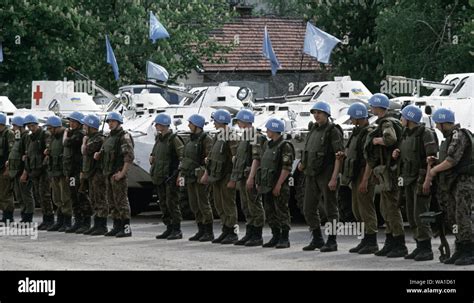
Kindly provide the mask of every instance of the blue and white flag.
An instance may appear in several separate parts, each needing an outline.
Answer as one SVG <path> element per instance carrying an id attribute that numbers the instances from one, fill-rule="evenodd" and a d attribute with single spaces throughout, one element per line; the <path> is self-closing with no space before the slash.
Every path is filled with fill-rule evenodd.
<path id="1" fill-rule="evenodd" d="M 262 52 L 266 59 L 270 60 L 271 63 L 272 75 L 275 76 L 277 71 L 281 66 L 274 52 L 270 38 L 266 27 L 265 26 L 263 42 L 263 47 Z"/>
<path id="2" fill-rule="evenodd" d="M 149 39 L 154 43 L 159 39 L 170 38 L 169 34 L 166 29 L 158 20 L 154 14 L 150 10 L 149 31 Z"/>
<path id="3" fill-rule="evenodd" d="M 337 44 L 341 42 L 339 39 L 321 30 L 308 22 L 307 25 L 305 38 L 304 43 L 304 53 L 314 57 L 320 62 L 325 64 L 329 63 L 330 56 L 332 51 Z"/>
<path id="4" fill-rule="evenodd" d="M 153 79 L 165 82 L 169 79 L 169 74 L 165 68 L 161 66 L 150 61 L 147 61 L 146 67 L 147 71 L 147 78 L 149 79 Z"/>
<path id="5" fill-rule="evenodd" d="M 0 41 L 0 63 L 3 62 L 3 51 L 2 44 Z"/>
<path id="6" fill-rule="evenodd" d="M 107 63 L 112 65 L 113 73 L 114 71 L 115 80 L 119 80 L 119 70 L 118 66 L 113 50 L 111 46 L 107 34 L 106 37 L 106 53 L 107 57 L 106 61 Z"/>

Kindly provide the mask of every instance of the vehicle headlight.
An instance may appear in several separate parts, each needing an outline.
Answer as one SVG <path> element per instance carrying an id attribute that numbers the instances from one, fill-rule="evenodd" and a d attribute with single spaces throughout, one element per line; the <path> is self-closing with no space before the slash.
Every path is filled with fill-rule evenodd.
<path id="1" fill-rule="evenodd" d="M 240 88 L 237 94 L 237 98 L 241 101 L 245 100 L 248 97 L 249 93 L 249 89 L 244 87 L 242 88 Z"/>

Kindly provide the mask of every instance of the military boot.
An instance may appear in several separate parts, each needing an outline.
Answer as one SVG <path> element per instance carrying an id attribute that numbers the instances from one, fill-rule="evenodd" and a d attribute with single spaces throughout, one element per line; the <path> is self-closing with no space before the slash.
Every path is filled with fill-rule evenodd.
<path id="1" fill-rule="evenodd" d="M 394 239 L 394 245 L 392 249 L 387 255 L 388 258 L 398 258 L 406 256 L 408 254 L 408 250 L 405 243 L 405 235 L 401 235 L 399 236 L 393 237 Z"/>
<path id="2" fill-rule="evenodd" d="M 48 230 L 45 227 L 46 219 L 46 215 L 43 215 L 42 219 L 44 220 L 38 225 L 38 230 Z"/>
<path id="3" fill-rule="evenodd" d="M 366 234 L 364 238 L 365 242 L 365 244 L 358 252 L 358 254 L 372 254 L 378 251 L 379 249 L 377 241 L 377 234 L 375 233 L 373 234 Z"/>
<path id="4" fill-rule="evenodd" d="M 199 239 L 200 242 L 208 242 L 214 240 L 213 225 L 213 223 L 208 223 L 210 224 L 204 224 L 202 228 L 203 228 L 203 233 L 201 237 Z"/>
<path id="5" fill-rule="evenodd" d="M 225 238 L 230 231 L 226 226 L 223 226 L 222 228 L 222 232 L 220 236 L 219 234 L 219 237 L 213 240 L 212 243 L 216 244 L 220 244 Z"/>
<path id="6" fill-rule="evenodd" d="M 281 234 L 281 230 L 278 228 L 271 228 L 272 234 L 273 235 L 271 239 L 266 243 L 261 246 L 264 247 L 266 248 L 269 247 L 274 247 L 278 244 Z"/>
<path id="7" fill-rule="evenodd" d="M 3 217 L 1 221 L 2 222 L 6 224 L 6 223 L 10 223 L 14 222 L 13 213 L 13 211 L 3 211 Z"/>
<path id="8" fill-rule="evenodd" d="M 418 253 L 416 255 L 414 259 L 416 261 L 426 261 L 433 260 L 434 258 L 431 243 L 431 239 L 430 239 L 423 241 L 419 241 L 419 245 L 420 249 Z"/>
<path id="9" fill-rule="evenodd" d="M 96 216 L 95 215 L 93 220 L 94 222 L 92 227 L 91 227 L 82 234 L 86 235 L 90 235 L 98 226 L 98 217 Z"/>
<path id="10" fill-rule="evenodd" d="M 278 242 L 275 247 L 278 249 L 287 248 L 291 247 L 290 246 L 289 235 L 289 230 L 287 229 L 285 229 L 281 231 L 281 235 Z"/>
<path id="11" fill-rule="evenodd" d="M 121 228 L 122 223 L 120 219 L 114 219 L 113 222 L 113 228 L 111 230 L 104 234 L 104 236 L 116 236 L 120 231 L 122 227 Z"/>
<path id="12" fill-rule="evenodd" d="M 130 223 L 130 219 L 124 219 L 126 220 L 121 220 L 122 224 L 121 225 L 120 230 L 116 235 L 117 238 L 127 237 L 131 237 L 132 235 L 132 233 Z"/>
<path id="13" fill-rule="evenodd" d="M 374 253 L 374 255 L 379 256 L 386 256 L 392 249 L 394 245 L 394 239 L 392 234 L 391 233 L 387 233 L 384 245 L 381 250 L 378 251 Z"/>
<path id="14" fill-rule="evenodd" d="M 253 226 L 249 224 L 246 227 L 246 232 L 244 236 L 238 241 L 233 244 L 241 246 L 245 245 L 245 243 L 249 240 L 250 240 L 253 235 L 254 230 L 254 226 Z"/>
<path id="15" fill-rule="evenodd" d="M 253 232 L 251 237 L 245 244 L 245 246 L 249 247 L 260 246 L 263 244 L 262 231 L 263 226 L 256 227 L 258 226 L 253 226 Z"/>
<path id="16" fill-rule="evenodd" d="M 404 257 L 404 259 L 415 259 L 416 255 L 420 252 L 421 248 L 420 243 L 419 241 L 415 239 L 416 243 L 416 248 L 409 254 Z"/>
<path id="17" fill-rule="evenodd" d="M 57 219 L 56 223 L 48 228 L 47 231 L 57 231 L 63 226 L 64 222 L 64 215 L 59 211 L 57 215 Z"/>
<path id="18" fill-rule="evenodd" d="M 336 235 L 329 235 L 327 240 L 323 247 L 320 248 L 320 251 L 323 252 L 330 252 L 337 251 L 337 246 Z"/>
<path id="19" fill-rule="evenodd" d="M 461 266 L 466 265 L 470 265 L 474 264 L 473 243 L 470 241 L 464 241 L 461 246 L 461 254 L 458 259 L 453 263 L 456 265 Z"/>
<path id="20" fill-rule="evenodd" d="M 75 234 L 82 234 L 89 230 L 91 227 L 91 218 L 90 216 L 86 216 L 84 217 L 83 218 L 82 223 L 80 228 L 76 230 Z"/>
<path id="21" fill-rule="evenodd" d="M 367 236 L 367 234 L 361 241 L 358 245 L 350 249 L 349 248 L 349 253 L 358 253 L 366 244 L 367 238 L 366 240 Z"/>
<path id="22" fill-rule="evenodd" d="M 166 226 L 166 230 L 162 233 L 160 234 L 155 237 L 157 239 L 166 239 L 169 237 L 172 232 L 172 225 L 170 224 Z"/>
<path id="23" fill-rule="evenodd" d="M 199 240 L 203 235 L 204 233 L 203 228 L 203 224 L 201 223 L 197 223 L 198 228 L 198 232 L 187 240 L 192 241 L 199 241 Z"/>
<path id="24" fill-rule="evenodd" d="M 442 262 L 442 263 L 447 264 L 454 264 L 457 259 L 461 256 L 461 250 L 462 244 L 460 241 L 456 240 L 455 243 L 455 250 L 451 257 L 443 261 Z"/>
<path id="25" fill-rule="evenodd" d="M 21 221 L 19 222 L 24 223 L 31 223 L 33 220 L 33 213 L 24 213 Z"/>
<path id="26" fill-rule="evenodd" d="M 83 223 L 84 217 L 83 219 L 82 215 L 76 215 L 74 218 L 74 225 L 71 225 L 73 226 L 69 228 L 64 232 L 69 233 L 74 233 L 79 229 L 80 229 Z"/>
<path id="27" fill-rule="evenodd" d="M 239 239 L 238 240 L 238 236 L 235 232 L 234 228 L 232 227 L 228 227 L 228 232 L 225 238 L 223 240 L 222 238 L 221 244 L 225 244 L 224 245 L 228 244 L 232 244 L 236 243 Z"/>
<path id="28" fill-rule="evenodd" d="M 58 232 L 67 232 L 72 229 L 72 216 L 64 216 L 64 221 L 63 225 L 59 228 Z"/>
<path id="29" fill-rule="evenodd" d="M 96 225 L 94 230 L 89 234 L 93 236 L 100 235 L 104 235 L 108 232 L 107 225 L 107 218 L 105 217 L 96 217 L 97 221 L 97 225 Z"/>
<path id="30" fill-rule="evenodd" d="M 167 238 L 167 240 L 171 240 L 182 239 L 183 237 L 183 235 L 181 229 L 181 224 L 179 223 L 175 223 L 177 224 L 172 224 L 172 229 L 171 233 Z"/>
<path id="31" fill-rule="evenodd" d="M 317 228 L 319 229 L 314 229 L 312 232 L 312 239 L 308 246 L 303 247 L 303 251 L 312 251 L 316 249 L 319 249 L 325 245 L 324 240 L 322 234 L 321 229 Z"/>

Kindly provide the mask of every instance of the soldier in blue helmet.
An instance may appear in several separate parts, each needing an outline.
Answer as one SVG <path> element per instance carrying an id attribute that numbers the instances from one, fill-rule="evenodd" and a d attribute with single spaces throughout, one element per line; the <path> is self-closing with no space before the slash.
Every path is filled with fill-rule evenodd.
<path id="1" fill-rule="evenodd" d="M 299 170 L 304 172 L 305 178 L 305 186 L 304 213 L 306 221 L 312 234 L 312 241 L 302 249 L 308 251 L 318 249 L 322 252 L 331 252 L 337 250 L 337 235 L 329 234 L 325 244 L 322 236 L 320 216 L 318 207 L 322 202 L 329 223 L 335 225 L 339 219 L 339 214 L 336 195 L 338 188 L 338 177 L 342 164 L 342 159 L 336 158 L 336 154 L 344 151 L 342 128 L 330 121 L 331 111 L 330 104 L 320 101 L 315 103 L 311 110 L 316 122 L 311 128 L 306 140 L 302 160 L 299 166 Z"/>
<path id="2" fill-rule="evenodd" d="M 412 105 L 405 106 L 401 113 L 401 119 L 404 130 L 402 136 L 402 140 L 399 148 L 395 149 L 392 155 L 394 159 L 400 158 L 400 172 L 398 184 L 403 186 L 405 193 L 407 218 L 412 229 L 414 238 L 417 244 L 416 249 L 406 256 L 405 259 L 413 259 L 416 261 L 424 261 L 433 260 L 433 252 L 431 246 L 432 231 L 429 223 L 425 223 L 421 221 L 420 214 L 430 211 L 431 196 L 429 192 L 430 182 L 427 181 L 427 157 L 436 156 L 438 152 L 438 145 L 436 140 L 434 131 L 428 128 L 421 122 L 422 112 L 419 107 Z M 423 184 L 427 185 L 427 188 L 423 189 Z"/>
<path id="3" fill-rule="evenodd" d="M 238 241 L 238 236 L 234 228 L 238 227 L 237 222 L 237 211 L 235 197 L 235 188 L 230 188 L 227 186 L 231 176 L 232 170 L 232 160 L 236 153 L 237 143 L 234 139 L 230 138 L 231 133 L 228 126 L 231 122 L 231 115 L 227 110 L 221 109 L 214 112 L 213 117 L 215 127 L 218 132 L 214 138 L 212 147 L 207 158 L 208 161 L 205 173 L 200 181 L 205 184 L 209 182 L 211 184 L 214 204 L 221 220 L 222 228 L 222 232 L 220 236 L 212 241 L 212 243 L 225 244 L 232 244 Z"/>
<path id="4" fill-rule="evenodd" d="M 346 146 L 344 161 L 342 172 L 343 179 L 347 180 L 351 184 L 352 192 L 352 210 L 357 221 L 364 223 L 364 237 L 358 245 L 349 250 L 350 253 L 368 254 L 372 254 L 378 251 L 377 234 L 377 216 L 374 201 L 375 183 L 373 173 L 367 172 L 369 176 L 365 176 L 366 163 L 363 153 L 365 143 L 368 134 L 374 130 L 374 126 L 369 125 L 367 106 L 357 101 L 349 107 L 348 112 L 354 128 Z M 370 180 L 365 187 L 361 188 L 360 186 L 364 177 Z"/>
<path id="5" fill-rule="evenodd" d="M 269 241 L 263 244 L 262 247 L 269 248 L 274 247 L 279 249 L 290 248 L 289 232 L 291 228 L 290 221 L 289 200 L 290 190 L 288 182 L 291 173 L 292 165 L 295 155 L 294 148 L 290 142 L 284 139 L 283 134 L 285 130 L 285 125 L 283 121 L 275 118 L 270 118 L 265 124 L 267 136 L 270 141 L 266 141 L 263 146 L 260 158 L 260 163 L 257 173 L 256 181 L 258 193 L 262 196 L 264 204 L 266 219 L 271 229 L 272 237 Z"/>
<path id="6" fill-rule="evenodd" d="M 128 195 L 127 175 L 129 168 L 133 165 L 134 155 L 134 144 L 131 135 L 122 128 L 123 118 L 119 113 L 112 112 L 107 115 L 106 120 L 109 126 L 110 133 L 106 138 L 104 143 L 100 151 L 94 154 L 94 160 L 102 160 L 103 173 L 106 179 L 106 193 L 113 222 L 113 228 L 104 236 L 114 236 L 119 238 L 132 236 L 132 232 L 130 224 L 131 213 Z"/>
<path id="7" fill-rule="evenodd" d="M 472 133 L 468 130 L 455 123 L 455 115 L 451 110 L 444 108 L 440 108 L 433 113 L 433 120 L 436 124 L 437 129 L 441 131 L 445 139 L 440 146 L 439 158 L 429 157 L 429 171 L 430 181 L 438 177 L 438 198 L 443 208 L 447 213 L 448 223 L 452 228 L 455 236 L 455 252 L 451 257 L 443 261 L 445 264 L 466 265 L 470 265 L 474 264 L 474 249 L 472 229 L 471 211 L 471 207 L 474 195 L 474 138 Z"/>
<path id="8" fill-rule="evenodd" d="M 390 258 L 405 257 L 408 253 L 405 241 L 405 234 L 403 224 L 403 220 L 399 204 L 399 192 L 397 170 L 398 164 L 398 160 L 392 158 L 392 154 L 395 149 L 399 148 L 402 135 L 402 126 L 399 120 L 388 115 L 389 103 L 388 97 L 383 94 L 379 93 L 373 95 L 369 100 L 369 104 L 374 115 L 378 117 L 376 130 L 370 133 L 367 140 L 364 152 L 364 156 L 367 160 L 366 173 L 373 172 L 377 179 L 381 189 L 380 200 L 381 213 L 385 221 L 386 228 L 385 231 L 386 237 L 384 245 L 381 250 L 375 253 L 376 256 L 386 256 Z M 364 177 L 360 186 L 367 188 L 369 180 Z"/>

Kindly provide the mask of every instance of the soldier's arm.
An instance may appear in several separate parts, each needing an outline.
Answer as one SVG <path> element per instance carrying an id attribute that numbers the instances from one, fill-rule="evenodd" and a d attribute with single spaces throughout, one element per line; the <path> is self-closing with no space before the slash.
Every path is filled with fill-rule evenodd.
<path id="1" fill-rule="evenodd" d="M 426 154 L 427 157 L 432 156 L 436 156 L 438 152 L 438 145 L 435 140 L 433 132 L 429 131 L 425 131 L 424 135 L 423 136 L 423 142 Z"/>
<path id="2" fill-rule="evenodd" d="M 130 134 L 126 133 L 121 139 L 121 152 L 124 159 L 124 165 L 121 171 L 120 172 L 123 176 L 127 173 L 130 167 L 133 163 L 134 157 L 134 149 L 130 135 Z"/>
<path id="3" fill-rule="evenodd" d="M 179 161 L 182 161 L 184 157 L 184 145 L 182 141 L 177 137 L 175 137 L 174 140 L 174 148 Z"/>
<path id="4" fill-rule="evenodd" d="M 339 152 L 344 152 L 344 147 L 343 140 L 342 136 L 338 130 L 334 128 L 332 132 L 331 141 L 332 148 L 335 154 Z M 333 180 L 337 180 L 338 175 L 342 166 L 342 158 L 335 157 L 334 169 L 331 178 Z"/>
<path id="5" fill-rule="evenodd" d="M 282 148 L 282 160 L 281 158 L 282 164 L 282 170 L 278 179 L 277 184 L 278 187 L 281 187 L 284 182 L 290 174 L 291 173 L 292 165 L 294 158 L 294 154 L 292 149 L 288 144 L 284 144 Z"/>
<path id="6" fill-rule="evenodd" d="M 465 134 L 461 131 L 456 131 L 450 144 L 447 151 L 447 156 L 445 160 L 431 169 L 431 175 L 434 176 L 439 173 L 450 169 L 458 164 L 462 157 L 469 143 L 468 142 L 469 138 L 467 138 Z"/>
<path id="7" fill-rule="evenodd" d="M 258 138 L 256 144 L 252 144 L 251 146 L 252 156 L 252 163 L 251 168 L 248 179 L 249 182 L 254 183 L 257 170 L 260 165 L 260 161 L 263 147 L 264 143 L 265 142 L 263 138 L 259 137 Z"/>

